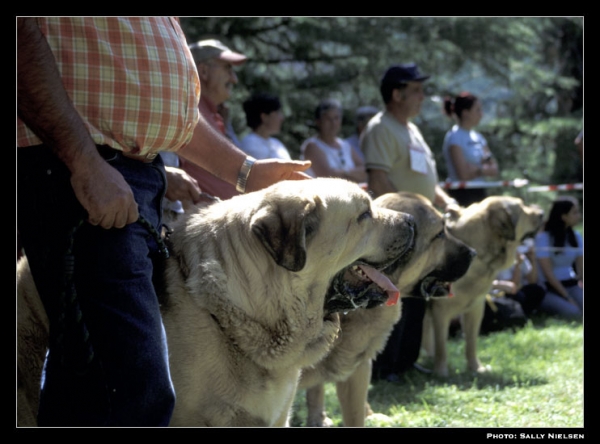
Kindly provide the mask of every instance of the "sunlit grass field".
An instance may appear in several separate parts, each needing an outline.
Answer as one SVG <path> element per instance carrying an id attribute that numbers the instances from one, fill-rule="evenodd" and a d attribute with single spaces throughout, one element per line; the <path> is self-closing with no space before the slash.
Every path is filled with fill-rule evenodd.
<path id="1" fill-rule="evenodd" d="M 450 376 L 446 379 L 411 371 L 403 375 L 398 383 L 379 381 L 372 384 L 369 391 L 369 402 L 376 415 L 367 419 L 367 427 L 440 428 L 523 428 L 578 428 L 584 426 L 584 377 L 583 324 L 543 317 L 531 319 L 525 327 L 515 332 L 505 331 L 492 333 L 479 338 L 479 356 L 482 363 L 492 366 L 490 373 L 475 375 L 467 371 L 464 355 L 464 342 L 461 337 L 451 338 L 449 345 Z M 334 383 L 326 385 L 326 409 L 335 426 L 343 426 Z M 304 391 L 297 393 L 291 426 L 303 426 L 306 416 Z M 426 357 L 418 361 L 426 367 L 432 366 Z"/>

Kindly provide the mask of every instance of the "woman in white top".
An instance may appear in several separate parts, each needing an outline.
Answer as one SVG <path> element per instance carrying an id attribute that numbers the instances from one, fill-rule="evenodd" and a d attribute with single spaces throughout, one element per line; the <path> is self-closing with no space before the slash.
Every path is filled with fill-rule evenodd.
<path id="1" fill-rule="evenodd" d="M 243 103 L 247 124 L 253 131 L 241 140 L 241 149 L 249 155 L 257 159 L 277 158 L 291 160 L 289 152 L 282 142 L 272 136 L 279 133 L 284 119 L 281 104 L 277 96 L 266 93 L 256 93 Z"/>
<path id="2" fill-rule="evenodd" d="M 343 178 L 360 183 L 367 182 L 367 174 L 364 166 L 357 166 L 354 158 L 355 154 L 350 144 L 338 137 L 341 128 L 342 116 L 342 108 L 339 101 L 332 99 L 326 99 L 319 104 L 315 112 L 315 123 L 317 130 L 317 135 L 309 138 L 301 145 L 301 158 L 312 162 L 311 173 L 316 177 L 336 177 Z"/>

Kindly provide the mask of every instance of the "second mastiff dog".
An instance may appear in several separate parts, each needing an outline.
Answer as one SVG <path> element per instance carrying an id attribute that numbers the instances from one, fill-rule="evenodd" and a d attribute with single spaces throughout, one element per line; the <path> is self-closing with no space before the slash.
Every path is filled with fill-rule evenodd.
<path id="1" fill-rule="evenodd" d="M 308 426 L 322 426 L 331 424 L 324 411 L 324 382 L 335 382 L 343 418 L 344 426 L 364 427 L 366 410 L 370 410 L 367 401 L 367 392 L 371 377 L 371 361 L 384 347 L 394 325 L 401 317 L 401 304 L 393 306 L 382 306 L 356 310 L 340 315 L 340 332 L 329 354 L 316 364 L 303 369 L 299 387 L 307 388 Z M 375 206 L 413 215 L 415 223 L 415 238 L 413 247 L 409 252 L 383 270 L 400 291 L 402 297 L 418 297 L 427 298 L 448 296 L 451 283 L 465 274 L 474 256 L 474 251 L 462 242 L 448 234 L 443 215 L 423 196 L 406 192 L 384 194 L 373 202 Z"/>

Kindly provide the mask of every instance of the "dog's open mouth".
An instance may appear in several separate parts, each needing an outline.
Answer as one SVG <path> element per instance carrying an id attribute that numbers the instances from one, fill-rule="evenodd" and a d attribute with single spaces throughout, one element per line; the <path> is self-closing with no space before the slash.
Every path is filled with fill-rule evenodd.
<path id="1" fill-rule="evenodd" d="M 325 299 L 325 311 L 330 313 L 337 312 L 345 312 L 359 308 L 371 308 L 386 303 L 386 305 L 395 305 L 398 301 L 401 293 L 388 278 L 375 268 L 362 262 L 357 262 L 337 274 L 333 279 Z"/>
<path id="2" fill-rule="evenodd" d="M 474 250 L 465 249 L 459 254 L 448 258 L 449 263 L 452 265 L 443 269 L 436 269 L 420 280 L 410 293 L 411 296 L 423 297 L 426 301 L 432 298 L 449 297 L 453 297 L 452 284 L 463 276 L 467 271 L 475 254 Z"/>
<path id="3" fill-rule="evenodd" d="M 440 280 L 438 277 L 430 275 L 421 280 L 418 290 L 419 294 L 427 300 L 433 297 L 452 297 L 451 285 L 452 287 L 452 282 Z"/>

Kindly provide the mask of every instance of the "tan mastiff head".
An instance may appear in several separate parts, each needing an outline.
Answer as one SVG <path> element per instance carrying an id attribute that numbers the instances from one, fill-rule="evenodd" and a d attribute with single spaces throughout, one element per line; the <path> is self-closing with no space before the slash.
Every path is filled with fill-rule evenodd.
<path id="1" fill-rule="evenodd" d="M 384 271 L 397 286 L 404 295 L 427 298 L 435 297 L 444 297 L 451 294 L 451 283 L 463 276 L 467 271 L 476 252 L 464 243 L 448 233 L 444 216 L 424 197 L 418 194 L 408 192 L 387 193 L 374 201 L 375 205 L 410 214 L 415 218 L 415 239 L 412 249 Z"/>
<path id="2" fill-rule="evenodd" d="M 340 179 L 320 179 L 304 181 L 283 182 L 270 187 L 264 194 L 261 202 L 251 218 L 250 228 L 274 262 L 280 266 L 299 275 L 308 275 L 316 281 L 325 280 L 328 284 L 324 308 L 327 313 L 349 310 L 362 307 L 379 305 L 387 300 L 394 304 L 397 297 L 397 290 L 380 271 L 399 259 L 412 248 L 414 224 L 412 216 L 374 206 L 369 195 L 356 184 Z"/>
<path id="3" fill-rule="evenodd" d="M 526 238 L 535 236 L 543 222 L 543 210 L 535 205 L 526 205 L 521 198 L 506 196 L 490 196 L 480 202 L 472 204 L 467 207 L 451 207 L 446 215 L 448 228 L 451 233 L 476 250 L 478 259 L 487 264 L 489 268 L 497 271 L 509 267 L 514 259 L 516 248 Z"/>

